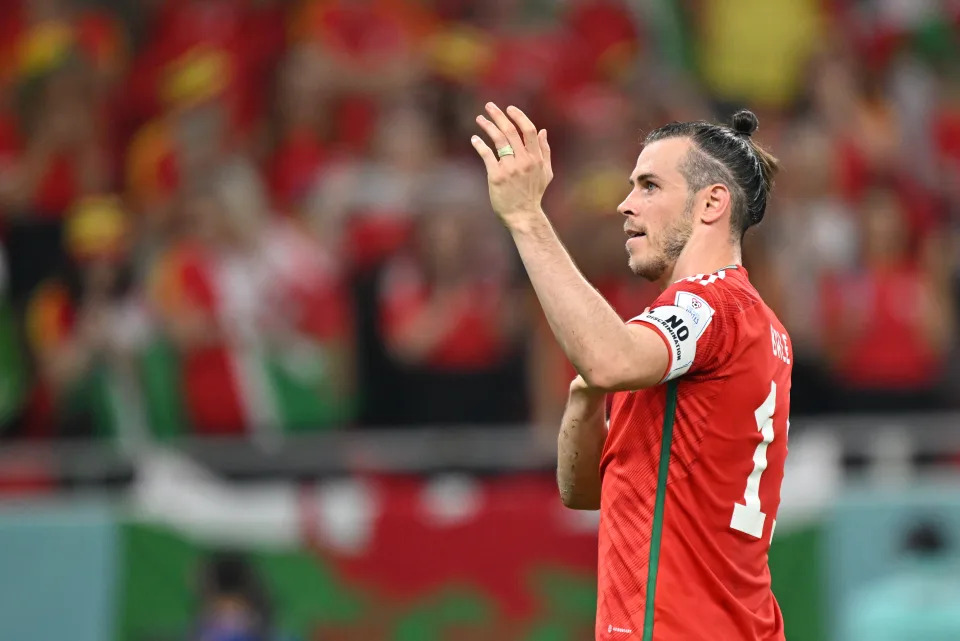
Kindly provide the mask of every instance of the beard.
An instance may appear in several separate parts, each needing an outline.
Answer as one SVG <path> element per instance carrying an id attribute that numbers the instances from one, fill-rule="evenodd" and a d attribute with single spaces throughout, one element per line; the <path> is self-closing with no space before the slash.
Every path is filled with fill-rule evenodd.
<path id="1" fill-rule="evenodd" d="M 631 255 L 629 261 L 629 266 L 633 273 L 651 282 L 656 282 L 662 279 L 667 272 L 676 262 L 692 235 L 692 211 L 694 203 L 694 199 L 692 195 L 687 198 L 684 209 L 680 216 L 669 225 L 656 239 L 650 238 L 652 247 L 652 254 L 642 258 L 635 258 Z"/>

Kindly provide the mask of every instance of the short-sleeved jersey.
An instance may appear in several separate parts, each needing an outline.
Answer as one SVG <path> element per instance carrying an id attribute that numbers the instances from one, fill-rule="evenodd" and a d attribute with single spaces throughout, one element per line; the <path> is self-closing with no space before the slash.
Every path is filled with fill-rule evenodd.
<path id="1" fill-rule="evenodd" d="M 753 288 L 743 267 L 731 266 L 710 274 L 683 279 L 668 287 L 646 313 L 628 322 L 647 325 L 662 337 L 671 357 L 662 384 L 648 389 L 613 394 L 608 432 L 599 468 L 602 480 L 596 639 L 600 640 L 635 641 L 783 641 L 782 616 L 772 592 L 767 559 L 779 503 L 786 454 L 792 353 L 785 329 Z"/>

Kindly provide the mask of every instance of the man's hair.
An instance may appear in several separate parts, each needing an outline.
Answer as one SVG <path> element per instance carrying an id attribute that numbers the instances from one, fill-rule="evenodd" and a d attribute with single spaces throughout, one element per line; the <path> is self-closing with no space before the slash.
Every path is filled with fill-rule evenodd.
<path id="1" fill-rule="evenodd" d="M 734 114 L 731 126 L 717 125 L 702 121 L 670 123 L 649 133 L 645 140 L 644 145 L 668 138 L 690 138 L 694 146 L 681 164 L 680 170 L 687 181 L 691 194 L 713 184 L 722 183 L 730 189 L 732 201 L 731 229 L 740 241 L 748 228 L 759 223 L 763 218 L 774 178 L 779 168 L 779 161 L 751 139 L 758 126 L 758 118 L 749 110 L 741 110 Z"/>

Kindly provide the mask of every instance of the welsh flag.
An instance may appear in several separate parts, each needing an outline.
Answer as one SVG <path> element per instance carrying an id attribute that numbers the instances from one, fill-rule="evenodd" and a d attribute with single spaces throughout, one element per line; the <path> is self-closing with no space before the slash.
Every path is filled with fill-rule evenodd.
<path id="1" fill-rule="evenodd" d="M 0 563 L 14 580 L 0 581 L 0 638 L 22 641 L 65 639 L 73 641 L 190 641 L 204 615 L 201 572 L 229 554 L 232 574 L 257 588 L 273 641 L 576 641 L 593 638 L 596 587 L 597 513 L 567 510 L 561 506 L 551 474 L 523 473 L 483 478 L 460 474 L 437 476 L 355 476 L 302 484 L 281 480 L 233 485 L 172 452 L 154 449 L 139 460 L 137 480 L 123 502 L 83 500 L 25 508 L 10 504 L 0 507 Z M 781 511 L 770 557 L 775 593 L 782 608 L 790 641 L 819 641 L 826 638 L 822 509 L 793 519 Z M 817 492 L 814 478 L 799 470 L 797 488 L 804 498 Z M 63 605 L 49 617 L 51 599 Z M 816 465 L 817 479 L 828 476 Z"/>
<path id="2" fill-rule="evenodd" d="M 88 370 L 66 390 L 61 390 L 56 401 L 59 420 L 92 423 L 95 433 L 133 447 L 145 442 L 185 435 L 246 435 L 267 441 L 291 432 L 330 429 L 349 421 L 352 414 L 352 392 L 344 366 L 350 353 L 344 302 L 332 269 L 318 260 L 313 247 L 288 230 L 281 229 L 268 237 L 263 253 L 224 257 L 196 247 L 180 247 L 160 262 L 153 277 L 152 298 L 134 294 L 112 302 L 101 319 L 122 356 L 111 353 L 95 354 Z M 75 301 L 63 284 L 50 281 L 36 291 L 27 314 L 28 335 L 37 353 L 52 352 L 72 341 L 83 302 Z M 214 338 L 192 343 L 172 340 L 180 330 L 174 323 L 199 320 Z M 17 378 L 11 376 L 7 384 L 14 387 Z"/>
<path id="3" fill-rule="evenodd" d="M 282 482 L 236 487 L 168 452 L 151 458 L 141 472 L 133 499 L 134 510 L 123 531 L 124 548 L 116 641 L 135 641 L 161 632 L 174 639 L 196 615 L 196 594 L 190 583 L 198 567 L 220 550 L 240 551 L 263 583 L 273 609 L 275 638 L 305 641 L 481 641 L 580 641 L 593 637 L 595 611 L 598 513 L 563 508 L 551 474 L 522 473 L 484 479 L 462 474 L 434 476 L 357 476 L 302 485 Z M 789 639 L 812 641 L 824 638 L 823 621 L 816 605 L 822 588 L 816 567 L 818 528 L 793 522 L 787 514 L 771 552 L 775 592 L 786 617 Z"/>
<path id="4" fill-rule="evenodd" d="M 213 435 L 247 433 L 267 440 L 281 433 L 334 427 L 349 421 L 353 414 L 353 395 L 349 371 L 351 336 L 347 301 L 335 262 L 292 226 L 279 221 L 268 226 L 254 250 L 236 252 L 189 244 L 175 248 L 160 261 L 151 279 L 151 296 L 156 311 L 174 335 L 182 331 L 184 318 L 205 333 L 203 339 L 180 341 L 175 349 L 154 350 L 147 375 L 154 418 L 182 414 L 197 433 Z M 168 419 L 163 433 L 176 432 Z M 180 402 L 183 410 L 170 410 Z"/>

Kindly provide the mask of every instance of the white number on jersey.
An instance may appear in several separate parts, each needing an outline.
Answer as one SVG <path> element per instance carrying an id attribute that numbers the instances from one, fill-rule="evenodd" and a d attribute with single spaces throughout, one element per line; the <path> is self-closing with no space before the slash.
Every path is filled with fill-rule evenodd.
<path id="1" fill-rule="evenodd" d="M 753 457 L 754 467 L 747 480 L 743 504 L 735 503 L 730 527 L 757 538 L 762 537 L 766 515 L 761 510 L 759 493 L 761 478 L 767 466 L 767 448 L 775 437 L 773 419 L 776 403 L 776 383 L 771 381 L 771 391 L 765 400 L 755 412 L 755 417 L 758 431 L 762 434 L 762 441 L 757 445 Z"/>

